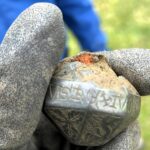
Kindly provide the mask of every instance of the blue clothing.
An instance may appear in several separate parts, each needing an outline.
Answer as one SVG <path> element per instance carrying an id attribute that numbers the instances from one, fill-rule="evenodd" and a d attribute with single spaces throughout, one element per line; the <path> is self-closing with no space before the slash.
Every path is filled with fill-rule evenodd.
<path id="1" fill-rule="evenodd" d="M 97 51 L 106 49 L 106 44 L 107 42 L 106 37 L 102 30 L 100 28 L 100 23 L 98 18 L 96 14 L 93 9 L 92 2 L 91 0 L 42 0 L 42 2 L 47 2 L 49 2 L 57 5 L 61 10 L 63 14 L 64 20 L 66 24 L 73 32 L 79 41 L 81 45 L 82 49 L 87 50 L 93 51 Z M 0 0 L 0 44 L 7 30 L 12 23 L 21 12 L 34 3 L 39 2 L 41 2 L 40 0 Z"/>

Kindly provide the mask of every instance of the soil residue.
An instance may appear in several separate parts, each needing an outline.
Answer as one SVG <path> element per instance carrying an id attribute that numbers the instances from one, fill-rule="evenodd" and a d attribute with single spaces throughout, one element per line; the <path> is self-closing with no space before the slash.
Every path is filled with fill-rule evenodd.
<path id="1" fill-rule="evenodd" d="M 104 88 L 113 90 L 118 92 L 122 91 L 123 88 L 125 88 L 129 91 L 134 94 L 138 94 L 136 90 L 129 81 L 122 76 L 117 76 L 116 74 L 109 65 L 106 59 L 103 55 L 98 55 L 90 53 L 82 53 L 78 55 L 70 58 L 68 58 L 61 62 L 59 66 L 56 68 L 57 72 L 55 75 L 60 78 L 68 80 L 80 81 L 84 82 L 88 82 L 92 83 L 101 88 Z M 76 63 L 76 67 L 73 69 L 71 70 L 68 66 L 70 65 L 67 63 Z M 64 72 L 60 70 L 65 70 L 65 71 L 67 73 L 63 74 L 60 72 Z M 68 67 L 66 70 L 66 65 Z"/>

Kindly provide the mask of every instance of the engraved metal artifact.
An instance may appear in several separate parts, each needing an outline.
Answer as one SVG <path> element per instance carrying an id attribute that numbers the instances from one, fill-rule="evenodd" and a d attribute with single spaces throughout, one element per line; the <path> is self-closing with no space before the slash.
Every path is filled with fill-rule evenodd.
<path id="1" fill-rule="evenodd" d="M 103 145 L 108 142 L 116 136 L 121 132 L 132 122 L 136 119 L 139 113 L 140 109 L 140 97 L 135 89 L 125 78 L 120 76 L 118 77 L 114 72 L 108 65 L 104 56 L 91 54 L 83 53 L 75 57 L 68 58 L 63 61 L 59 63 L 53 76 L 51 82 L 46 100 L 45 109 L 47 114 L 53 121 L 62 132 L 67 139 L 72 143 L 79 145 L 88 146 L 96 146 Z"/>

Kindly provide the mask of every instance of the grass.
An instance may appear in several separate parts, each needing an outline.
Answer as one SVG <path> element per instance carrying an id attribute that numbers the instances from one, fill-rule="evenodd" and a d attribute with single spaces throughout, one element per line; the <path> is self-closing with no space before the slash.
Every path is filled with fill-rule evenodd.
<path id="1" fill-rule="evenodd" d="M 102 27 L 107 34 L 109 41 L 108 40 L 108 45 L 112 50 L 116 49 L 125 48 L 131 48 L 135 47 L 142 48 L 150 48 L 150 44 L 149 40 L 150 34 L 150 8 L 149 10 L 150 1 L 148 0 L 94 0 L 94 3 L 95 9 L 99 16 L 101 16 L 102 23 Z M 140 123 L 141 125 L 142 135 L 144 139 L 145 145 L 145 146 L 144 150 L 150 150 L 150 117 L 150 96 L 146 96 L 148 97 L 142 97 L 142 101 L 141 112 L 139 118 Z M 80 51 L 80 48 L 75 37 L 73 36 L 71 32 L 70 31 L 68 36 L 69 38 L 70 55 L 74 55 Z"/>
<path id="2" fill-rule="evenodd" d="M 144 150 L 150 150 L 150 141 L 149 143 L 150 139 L 150 119 L 149 121 L 150 117 L 150 107 L 149 109 L 150 103 L 150 97 L 148 96 L 146 97 L 142 97 L 142 103 L 141 112 L 139 118 L 141 127 L 142 135 L 144 140 L 144 144 L 145 144 Z"/>

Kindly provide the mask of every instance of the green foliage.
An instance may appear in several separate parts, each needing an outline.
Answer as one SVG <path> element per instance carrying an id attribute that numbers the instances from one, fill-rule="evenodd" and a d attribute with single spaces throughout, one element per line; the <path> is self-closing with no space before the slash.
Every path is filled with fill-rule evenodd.
<path id="1" fill-rule="evenodd" d="M 95 0 L 95 4 L 96 10 L 100 15 L 101 13 L 102 22 L 102 26 L 107 34 L 109 39 L 109 46 L 111 49 L 126 48 L 138 47 L 139 48 L 150 48 L 150 44 L 148 40 L 150 35 L 150 10 L 148 6 L 150 5 L 150 1 L 146 0 L 112 0 L 106 0 L 108 1 L 102 0 Z"/>
<path id="2" fill-rule="evenodd" d="M 101 25 L 108 37 L 108 42 L 109 48 L 113 49 L 126 48 L 131 48 L 135 47 L 142 48 L 150 48 L 150 44 L 149 40 L 150 34 L 150 1 L 148 0 L 98 0 L 94 0 L 95 9 L 97 13 L 101 16 L 102 23 Z M 143 138 L 144 138 L 145 145 L 145 149 L 143 150 L 150 150 L 150 131 L 149 133 L 150 125 L 150 97 L 143 97 L 142 100 L 142 104 L 140 116 L 139 118 L 141 126 Z M 80 51 L 80 48 L 75 37 L 71 34 L 73 33 L 69 32 L 69 38 L 70 55 L 74 55 Z"/>
<path id="3" fill-rule="evenodd" d="M 145 96 L 147 97 L 142 97 L 142 102 L 141 109 L 140 118 L 139 116 L 140 123 L 142 134 L 144 141 L 144 150 L 150 150 L 150 141 L 149 143 L 150 139 L 150 130 L 149 132 L 150 128 L 150 106 L 149 108 L 150 104 L 150 96 Z"/>

